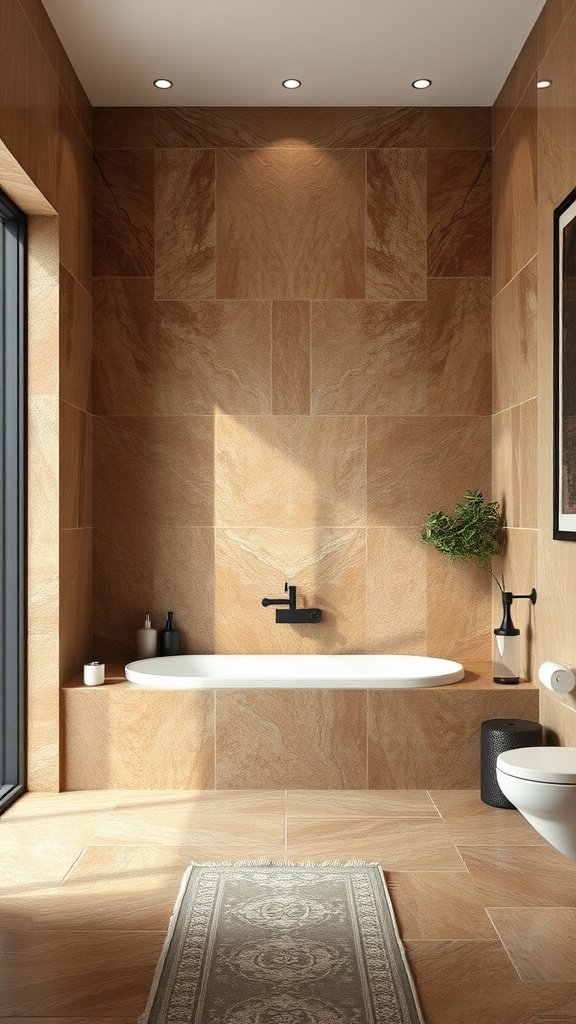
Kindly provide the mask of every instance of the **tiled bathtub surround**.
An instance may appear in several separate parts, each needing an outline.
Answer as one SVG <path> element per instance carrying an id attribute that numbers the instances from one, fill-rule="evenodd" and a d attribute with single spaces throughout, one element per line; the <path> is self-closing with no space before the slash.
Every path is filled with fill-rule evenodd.
<path id="1" fill-rule="evenodd" d="M 432 508 L 452 505 L 468 486 L 490 490 L 490 111 L 483 109 L 307 108 L 303 109 L 112 108 L 95 110 L 94 381 L 95 648 L 100 657 L 132 657 L 135 630 L 144 611 L 176 610 L 186 649 L 201 651 L 400 651 L 482 658 L 489 655 L 490 586 L 481 573 L 453 571 L 419 543 L 418 528 Z M 299 586 L 303 599 L 326 610 L 322 627 L 279 627 L 259 600 L 279 593 L 286 578 Z"/>

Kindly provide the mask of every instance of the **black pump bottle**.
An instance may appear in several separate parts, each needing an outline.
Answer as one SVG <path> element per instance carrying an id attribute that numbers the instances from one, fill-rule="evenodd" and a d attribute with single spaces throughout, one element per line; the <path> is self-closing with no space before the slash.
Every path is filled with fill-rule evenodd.
<path id="1" fill-rule="evenodd" d="M 180 652 L 180 632 L 174 627 L 174 613 L 169 611 L 165 628 L 160 632 L 159 643 L 159 652 L 160 656 L 178 655 Z"/>

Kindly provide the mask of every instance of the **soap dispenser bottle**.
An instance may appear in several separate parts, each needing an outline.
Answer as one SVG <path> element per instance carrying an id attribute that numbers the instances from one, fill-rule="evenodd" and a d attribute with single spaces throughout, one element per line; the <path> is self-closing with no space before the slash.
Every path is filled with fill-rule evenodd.
<path id="1" fill-rule="evenodd" d="M 180 652 L 180 634 L 174 625 L 174 613 L 169 610 L 165 628 L 160 633 L 160 647 L 159 652 L 160 656 L 165 656 L 178 655 Z"/>
<path id="2" fill-rule="evenodd" d="M 152 627 L 149 613 L 146 613 L 143 627 L 137 631 L 137 658 L 144 659 L 157 656 L 157 630 Z"/>

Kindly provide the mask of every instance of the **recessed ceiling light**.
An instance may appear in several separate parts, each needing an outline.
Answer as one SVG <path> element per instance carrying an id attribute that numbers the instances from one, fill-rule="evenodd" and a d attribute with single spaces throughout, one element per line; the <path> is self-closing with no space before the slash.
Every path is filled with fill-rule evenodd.
<path id="1" fill-rule="evenodd" d="M 290 89 L 298 89 L 301 85 L 301 81 L 296 79 L 287 79 L 282 82 L 283 87 Z"/>
<path id="2" fill-rule="evenodd" d="M 432 82 L 431 80 L 422 78 L 424 79 L 418 79 L 412 82 L 412 87 L 416 89 L 425 89 L 431 86 Z"/>
<path id="3" fill-rule="evenodd" d="M 160 89 L 168 89 L 173 87 L 173 82 L 167 79 L 155 79 L 153 85 Z"/>
<path id="4" fill-rule="evenodd" d="M 549 88 L 552 84 L 552 80 L 548 79 L 543 79 L 537 82 L 537 88 L 540 89 L 544 89 Z"/>

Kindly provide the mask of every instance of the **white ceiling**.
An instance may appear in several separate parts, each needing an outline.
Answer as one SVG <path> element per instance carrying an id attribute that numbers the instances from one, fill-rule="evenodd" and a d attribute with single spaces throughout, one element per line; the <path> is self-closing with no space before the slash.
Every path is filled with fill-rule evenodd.
<path id="1" fill-rule="evenodd" d="M 297 105 L 492 105 L 545 0 L 42 0 L 93 105 Z M 409 83 L 420 76 L 434 80 L 430 90 L 416 92 Z M 301 78 L 303 88 L 289 92 L 280 85 L 287 76 Z M 162 92 L 152 86 L 156 77 L 172 78 L 175 88 Z"/>

